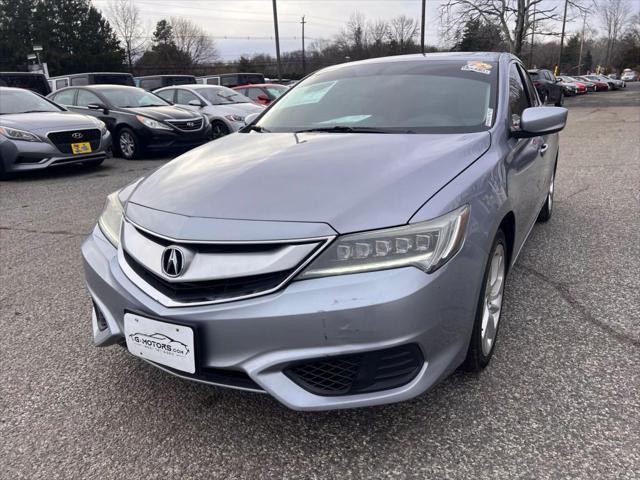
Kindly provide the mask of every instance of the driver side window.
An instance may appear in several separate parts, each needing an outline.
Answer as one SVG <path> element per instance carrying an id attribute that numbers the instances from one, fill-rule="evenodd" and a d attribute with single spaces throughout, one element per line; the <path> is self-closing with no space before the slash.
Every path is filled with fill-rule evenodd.
<path id="1" fill-rule="evenodd" d="M 511 130 L 516 130 L 520 129 L 520 123 L 523 111 L 530 106 L 521 77 L 518 71 L 516 64 L 511 64 L 509 72 L 509 92 L 510 124 Z"/>
<path id="2" fill-rule="evenodd" d="M 194 100 L 199 102 L 200 101 L 196 95 L 186 90 L 179 89 L 180 90 L 177 90 L 176 100 L 175 104 L 176 103 L 180 105 L 189 105 L 189 102 Z"/>

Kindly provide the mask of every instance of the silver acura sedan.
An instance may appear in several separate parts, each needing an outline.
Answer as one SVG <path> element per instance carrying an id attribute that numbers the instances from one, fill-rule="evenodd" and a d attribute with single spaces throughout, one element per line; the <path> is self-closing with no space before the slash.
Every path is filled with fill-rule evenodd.
<path id="1" fill-rule="evenodd" d="M 461 366 L 476 372 L 488 365 L 496 345 L 505 282 L 535 221 L 551 218 L 558 151 L 558 132 L 566 125 L 566 109 L 542 106 L 522 63 L 513 55 L 494 53 L 454 53 L 389 57 L 337 65 L 312 74 L 291 89 L 241 131 L 191 151 L 109 196 L 97 226 L 82 247 L 88 288 L 93 301 L 93 335 L 98 347 L 120 343 L 133 355 L 173 375 L 205 383 L 268 393 L 293 410 L 319 410 L 366 406 L 406 400 L 424 392 Z"/>
<path id="2" fill-rule="evenodd" d="M 49 100 L 33 92 L 18 88 L 0 87 L 0 179 L 12 172 L 43 169 L 64 164 L 79 163 L 96 168 L 111 154 L 111 137 L 103 121 L 87 116 L 71 113 Z"/>

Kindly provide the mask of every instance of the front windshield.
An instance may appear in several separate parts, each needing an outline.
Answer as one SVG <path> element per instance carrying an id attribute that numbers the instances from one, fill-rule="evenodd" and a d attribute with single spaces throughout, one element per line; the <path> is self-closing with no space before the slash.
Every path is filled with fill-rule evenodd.
<path id="1" fill-rule="evenodd" d="M 414 61 L 401 60 L 349 65 L 322 71 L 308 78 L 294 87 L 259 120 L 257 126 L 272 132 L 292 132 L 316 129 L 340 131 L 382 131 L 386 133 L 457 133 L 483 131 L 491 127 L 494 114 L 497 77 L 497 64 L 477 61 L 421 59 Z"/>
<path id="2" fill-rule="evenodd" d="M 133 88 L 111 88 L 100 90 L 101 94 L 106 97 L 109 103 L 117 107 L 124 108 L 151 107 L 158 106 L 163 106 L 170 105 L 166 101 L 152 93 L 141 89 L 131 87 Z"/>
<path id="3" fill-rule="evenodd" d="M 204 98 L 213 105 L 220 105 L 244 103 L 250 103 L 254 102 L 250 98 L 243 95 L 238 92 L 226 87 L 208 87 L 206 88 L 200 88 L 195 90 Z"/>
<path id="4" fill-rule="evenodd" d="M 64 110 L 51 102 L 41 97 L 34 93 L 27 90 L 14 90 L 0 89 L 0 115 L 11 114 L 37 112 L 59 112 Z"/>

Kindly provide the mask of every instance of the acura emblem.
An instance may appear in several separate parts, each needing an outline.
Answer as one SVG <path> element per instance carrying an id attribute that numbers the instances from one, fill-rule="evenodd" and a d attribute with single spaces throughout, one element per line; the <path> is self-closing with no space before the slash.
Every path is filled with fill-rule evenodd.
<path id="1" fill-rule="evenodd" d="M 72 134 L 72 138 L 75 139 L 82 139 L 84 135 L 80 132 L 76 132 Z"/>
<path id="2" fill-rule="evenodd" d="M 173 246 L 169 246 L 163 252 L 161 260 L 162 269 L 164 274 L 170 277 L 177 277 L 181 275 L 185 268 L 185 256 L 183 252 L 180 248 Z"/>
<path id="3" fill-rule="evenodd" d="M 187 127 L 191 127 L 190 128 L 195 126 L 195 123 L 193 122 L 187 122 L 186 125 Z"/>

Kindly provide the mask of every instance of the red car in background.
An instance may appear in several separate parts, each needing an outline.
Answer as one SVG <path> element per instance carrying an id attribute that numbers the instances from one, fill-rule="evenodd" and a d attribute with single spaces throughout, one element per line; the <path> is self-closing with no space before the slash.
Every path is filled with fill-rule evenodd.
<path id="1" fill-rule="evenodd" d="M 251 84 L 234 87 L 233 89 L 250 98 L 255 102 L 262 105 L 268 105 L 281 95 L 288 90 L 289 87 L 278 84 L 266 84 Z"/>
<path id="2" fill-rule="evenodd" d="M 610 88 L 608 84 L 602 81 L 590 78 L 588 78 L 581 76 L 575 77 L 578 80 L 588 82 L 595 84 L 596 87 L 596 91 L 608 91 Z"/>

